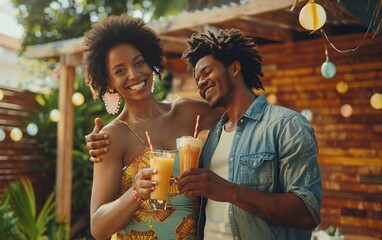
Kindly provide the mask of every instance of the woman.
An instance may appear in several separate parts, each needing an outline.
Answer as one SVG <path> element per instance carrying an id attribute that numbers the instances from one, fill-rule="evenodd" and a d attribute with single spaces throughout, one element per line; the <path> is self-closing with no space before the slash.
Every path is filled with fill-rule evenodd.
<path id="1" fill-rule="evenodd" d="M 157 149 L 176 149 L 176 138 L 186 135 L 193 135 L 196 116 L 201 115 L 200 130 L 209 129 L 220 117 L 222 110 L 218 109 L 212 110 L 206 102 L 188 99 L 180 99 L 170 104 L 158 102 L 151 92 L 154 74 L 160 75 L 163 65 L 163 52 L 159 39 L 151 29 L 147 28 L 142 20 L 130 18 L 125 15 L 108 17 L 93 25 L 91 30 L 84 35 L 84 53 L 83 62 L 85 70 L 85 77 L 92 90 L 95 97 L 102 96 L 108 111 L 115 114 L 119 107 L 119 95 L 124 99 L 124 108 L 116 118 L 101 130 L 102 134 L 107 134 L 111 143 L 108 147 L 108 151 L 102 155 L 103 162 L 94 165 L 93 185 L 91 200 L 91 233 L 97 239 L 105 239 L 113 235 L 112 239 L 196 239 L 196 218 L 195 214 L 197 206 L 193 200 L 177 194 L 177 185 L 170 186 L 169 199 L 174 208 L 163 211 L 155 211 L 150 208 L 148 201 L 151 192 L 155 187 L 155 183 L 150 180 L 155 171 L 149 168 L 149 145 L 145 137 L 145 131 L 149 132 L 153 147 Z"/>

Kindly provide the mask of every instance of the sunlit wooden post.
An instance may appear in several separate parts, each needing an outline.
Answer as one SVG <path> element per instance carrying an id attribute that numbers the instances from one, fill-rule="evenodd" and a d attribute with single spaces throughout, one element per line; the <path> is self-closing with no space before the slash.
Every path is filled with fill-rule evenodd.
<path id="1" fill-rule="evenodd" d="M 59 108 L 61 116 L 58 126 L 57 148 L 56 191 L 56 206 L 57 220 L 65 220 L 70 227 L 71 209 L 72 185 L 72 160 L 73 138 L 73 106 L 71 100 L 73 93 L 73 89 L 75 78 L 75 66 L 70 64 L 70 60 L 64 54 L 60 58 L 60 70 L 59 93 Z"/>

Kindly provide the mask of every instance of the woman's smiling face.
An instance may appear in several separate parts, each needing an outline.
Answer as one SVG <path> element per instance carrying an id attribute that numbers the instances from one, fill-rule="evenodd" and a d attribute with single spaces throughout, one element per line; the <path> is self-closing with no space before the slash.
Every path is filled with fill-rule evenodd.
<path id="1" fill-rule="evenodd" d="M 148 94 L 151 94 L 151 89 L 153 82 L 153 71 L 147 63 L 139 50 L 130 44 L 119 44 L 109 50 L 106 56 L 107 73 L 111 84 L 124 98 L 126 100 L 130 99 L 137 100 L 141 99 Z"/>

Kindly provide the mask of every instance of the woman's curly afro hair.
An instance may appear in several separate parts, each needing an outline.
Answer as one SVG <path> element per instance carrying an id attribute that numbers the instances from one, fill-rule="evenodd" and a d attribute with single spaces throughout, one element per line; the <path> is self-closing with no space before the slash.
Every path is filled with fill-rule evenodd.
<path id="1" fill-rule="evenodd" d="M 106 56 L 109 50 L 117 45 L 126 43 L 135 46 L 142 54 L 142 56 L 155 73 L 159 75 L 163 69 L 163 51 L 160 40 L 154 32 L 154 31 L 147 27 L 142 19 L 132 18 L 124 14 L 119 16 L 110 16 L 105 18 L 94 24 L 90 30 L 85 34 L 83 42 L 84 49 L 83 58 L 83 64 L 85 71 L 85 80 L 90 86 L 92 90 L 94 98 L 96 98 L 103 95 L 107 89 L 108 85 L 108 79 L 106 67 Z"/>

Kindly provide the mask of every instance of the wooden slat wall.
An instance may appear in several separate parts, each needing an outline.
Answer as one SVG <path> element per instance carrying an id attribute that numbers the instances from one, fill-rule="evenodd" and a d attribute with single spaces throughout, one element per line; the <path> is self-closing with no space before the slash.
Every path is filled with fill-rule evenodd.
<path id="1" fill-rule="evenodd" d="M 18 179 L 21 176 L 26 176 L 30 178 L 33 183 L 37 183 L 39 174 L 38 172 L 32 173 L 28 170 L 33 166 L 36 167 L 39 163 L 40 165 L 43 158 L 42 153 L 42 146 L 32 137 L 27 134 L 25 130 L 26 124 L 26 119 L 29 110 L 37 107 L 37 103 L 35 100 L 35 94 L 9 88 L 0 85 L 0 89 L 4 92 L 4 97 L 2 101 L 0 101 L 0 127 L 6 132 L 6 138 L 0 142 L 0 196 L 2 196 L 4 188 L 11 182 Z M 20 128 L 23 132 L 23 137 L 21 141 L 17 142 L 12 141 L 10 137 L 10 131 L 15 127 Z M 43 131 L 40 128 L 39 131 Z"/>
<path id="2" fill-rule="evenodd" d="M 264 75 L 263 82 L 266 90 L 265 95 L 272 93 L 276 94 L 278 100 L 277 104 L 294 109 L 299 112 L 303 109 L 310 109 L 314 116 L 312 123 L 315 129 L 319 150 L 319 161 L 321 169 L 323 189 L 322 218 L 321 229 L 325 229 L 330 225 L 340 225 L 348 239 L 382 239 L 382 110 L 375 110 L 370 105 L 370 98 L 374 92 L 382 93 L 382 36 L 377 36 L 371 42 L 369 37 L 357 51 L 346 53 L 338 53 L 329 47 L 329 56 L 331 61 L 335 63 L 337 70 L 336 76 L 331 79 L 326 79 L 321 76 L 320 66 L 325 60 L 324 47 L 322 39 L 278 45 L 260 46 L 260 50 L 264 56 Z M 190 74 L 185 74 L 186 69 L 183 60 L 173 59 L 167 62 L 174 71 L 174 95 L 193 97 L 198 96 L 196 85 Z M 353 48 L 361 42 L 363 34 L 332 37 L 331 41 L 341 50 Z M 340 115 L 340 107 L 344 104 L 351 104 L 353 108 L 353 115 L 349 118 L 345 118 Z M 348 84 L 349 88 L 346 94 L 339 94 L 336 90 L 337 81 L 344 81 Z"/>
<path id="3" fill-rule="evenodd" d="M 332 79 L 326 79 L 321 76 L 320 66 L 325 60 L 323 39 L 273 46 L 265 46 L 260 49 L 264 56 L 264 63 L 266 67 L 264 82 L 267 93 L 276 93 L 279 104 L 300 111 L 304 109 L 310 109 L 313 114 L 312 126 L 314 126 L 319 147 L 319 161 L 321 169 L 323 189 L 322 216 L 321 228 L 325 229 L 330 225 L 337 225 L 341 226 L 345 234 L 367 236 L 382 240 L 382 110 L 375 110 L 370 105 L 370 99 L 374 92 L 382 93 L 382 37 L 375 37 L 371 42 L 369 37 L 357 51 L 346 53 L 338 53 L 329 47 L 329 59 L 337 66 L 337 73 Z M 353 48 L 361 42 L 363 34 L 334 37 L 330 40 L 341 50 Z M 353 108 L 353 113 L 351 117 L 345 118 L 340 115 L 340 109 L 343 104 L 350 104 Z M 341 80 L 347 83 L 350 89 L 344 94 L 339 94 L 336 90 L 336 84 Z"/>

